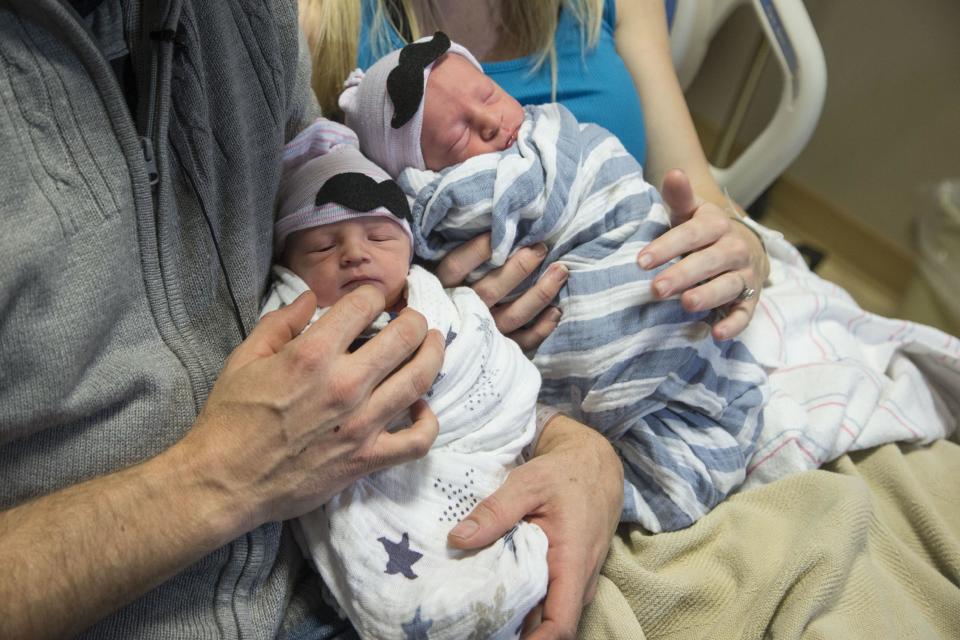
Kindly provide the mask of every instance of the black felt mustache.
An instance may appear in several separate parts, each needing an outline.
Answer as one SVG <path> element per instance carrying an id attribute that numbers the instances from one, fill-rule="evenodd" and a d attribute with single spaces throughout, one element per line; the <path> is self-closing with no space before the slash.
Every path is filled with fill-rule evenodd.
<path id="1" fill-rule="evenodd" d="M 333 202 L 359 212 L 367 212 L 380 207 L 385 208 L 399 219 L 410 220 L 411 214 L 407 198 L 397 183 L 389 179 L 379 183 L 367 175 L 356 172 L 348 172 L 335 175 L 326 181 L 316 194 L 315 206 Z"/>
<path id="2" fill-rule="evenodd" d="M 450 40 L 445 33 L 439 31 L 428 41 L 408 44 L 400 50 L 398 66 L 389 73 L 386 83 L 388 94 L 394 106 L 394 115 L 391 121 L 392 128 L 397 129 L 407 123 L 416 113 L 424 94 L 423 70 L 436 60 L 450 48 Z"/>

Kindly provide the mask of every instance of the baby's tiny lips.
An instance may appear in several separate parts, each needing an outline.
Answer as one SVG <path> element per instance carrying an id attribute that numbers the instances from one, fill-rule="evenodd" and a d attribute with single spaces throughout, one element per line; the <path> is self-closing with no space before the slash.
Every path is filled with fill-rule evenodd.
<path id="1" fill-rule="evenodd" d="M 371 276 L 361 274 L 357 274 L 351 276 L 346 282 L 344 286 L 347 286 L 359 282 L 371 283 L 375 281 L 379 281 L 378 279 Z"/>
<path id="2" fill-rule="evenodd" d="M 519 126 L 515 127 L 508 137 L 505 145 L 505 149 L 507 149 L 513 145 L 516 141 L 518 137 Z"/>

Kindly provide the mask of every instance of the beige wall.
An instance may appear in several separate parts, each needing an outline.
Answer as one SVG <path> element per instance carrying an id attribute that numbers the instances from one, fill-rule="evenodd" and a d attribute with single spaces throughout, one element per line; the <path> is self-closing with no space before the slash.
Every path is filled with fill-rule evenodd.
<path id="1" fill-rule="evenodd" d="M 786 173 L 790 179 L 879 230 L 884 236 L 903 247 L 910 248 L 910 220 L 931 206 L 926 190 L 943 178 L 960 175 L 960 0 L 807 0 L 806 4 L 825 51 L 828 74 L 828 91 L 821 120 L 808 146 Z M 694 116 L 720 127 L 759 33 L 748 10 L 737 13 L 716 39 L 698 77 L 687 94 Z M 766 121 L 780 91 L 771 60 L 743 131 L 746 140 Z"/>

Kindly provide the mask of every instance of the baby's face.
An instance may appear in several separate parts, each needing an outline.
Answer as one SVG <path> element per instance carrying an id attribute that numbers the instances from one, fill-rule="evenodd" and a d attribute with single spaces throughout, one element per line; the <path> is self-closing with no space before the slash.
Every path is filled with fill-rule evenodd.
<path id="1" fill-rule="evenodd" d="M 447 53 L 437 61 L 428 76 L 421 134 L 421 145 L 426 169 L 439 170 L 480 154 L 505 150 L 515 142 L 519 128 L 523 121 L 524 112 L 519 102 L 502 90 L 495 82 L 460 55 Z"/>
<path id="2" fill-rule="evenodd" d="M 286 266 L 300 276 L 316 295 L 318 307 L 330 306 L 350 291 L 366 284 L 376 287 L 385 296 L 387 309 L 393 309 L 401 301 L 410 262 L 410 242 L 404 230 L 397 224 L 383 217 L 366 216 L 303 230 L 292 234 L 288 240 L 284 260 Z"/>

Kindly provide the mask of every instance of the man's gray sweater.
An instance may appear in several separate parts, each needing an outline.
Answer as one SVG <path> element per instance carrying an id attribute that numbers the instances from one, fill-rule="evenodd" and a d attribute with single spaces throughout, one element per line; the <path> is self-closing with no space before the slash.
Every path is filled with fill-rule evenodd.
<path id="1" fill-rule="evenodd" d="M 114 74 L 88 30 L 60 0 L 3 0 L 0 4 L 0 454 L 0 509 L 143 460 L 174 444 L 190 429 L 225 359 L 255 322 L 271 259 L 272 214 L 283 144 L 318 114 L 309 87 L 309 64 L 298 48 L 295 0 L 156 0 L 143 5 L 156 8 L 154 17 L 141 15 L 139 2 L 125 2 L 128 39 L 140 80 L 137 89 L 141 107 L 132 115 Z M 267 638 L 284 631 L 300 555 L 279 524 L 270 524 L 242 536 L 92 628 L 87 634 L 100 638 Z"/>

